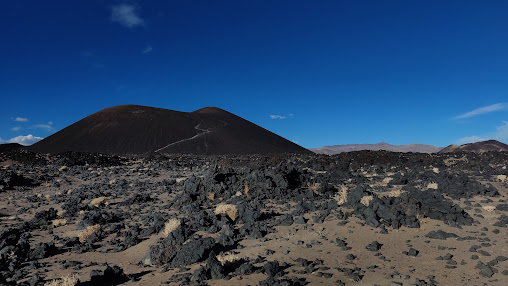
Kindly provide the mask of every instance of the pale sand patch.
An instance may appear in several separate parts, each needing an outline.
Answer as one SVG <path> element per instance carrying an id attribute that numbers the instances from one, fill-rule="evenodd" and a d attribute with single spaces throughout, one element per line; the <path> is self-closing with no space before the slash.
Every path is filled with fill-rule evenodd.
<path id="1" fill-rule="evenodd" d="M 221 214 L 227 214 L 227 216 L 231 218 L 233 221 L 236 220 L 236 219 L 238 215 L 238 211 L 235 205 L 229 204 L 220 204 L 216 206 L 215 213 L 216 215 Z"/>
<path id="2" fill-rule="evenodd" d="M 173 218 L 164 224 L 166 225 L 165 226 L 163 232 L 164 235 L 167 236 L 177 228 L 181 225 L 181 221 L 175 218 Z"/>
<path id="3" fill-rule="evenodd" d="M 77 275 L 71 274 L 66 276 L 65 276 L 60 279 L 56 279 L 51 281 L 44 284 L 44 286 L 73 286 L 78 284 L 79 280 Z"/>
<path id="4" fill-rule="evenodd" d="M 243 258 L 238 255 L 239 254 L 233 253 L 224 253 L 220 255 L 218 255 L 216 256 L 217 260 L 224 266 L 224 265 L 236 262 L 241 260 Z"/>
<path id="5" fill-rule="evenodd" d="M 317 194 L 318 192 L 319 187 L 320 189 L 321 183 L 311 183 L 307 182 L 307 188 L 311 190 L 315 193 Z"/>
<path id="6" fill-rule="evenodd" d="M 406 192 L 400 189 L 395 189 L 393 190 L 392 190 L 388 192 L 382 194 L 381 196 L 392 197 L 398 197 L 403 193 L 404 193 Z"/>
<path id="7" fill-rule="evenodd" d="M 338 186 L 338 191 L 334 198 L 339 206 L 345 204 L 343 203 L 347 202 L 347 187 L 343 185 L 339 185 L 341 186 Z"/>
<path id="8" fill-rule="evenodd" d="M 100 230 L 100 225 L 96 224 L 96 225 L 89 226 L 78 234 L 78 239 L 79 237 L 80 242 L 86 242 L 90 236 Z"/>
<path id="9" fill-rule="evenodd" d="M 430 183 L 427 185 L 427 189 L 436 189 L 437 191 L 438 187 L 438 184 L 436 183 Z"/>
<path id="10" fill-rule="evenodd" d="M 386 185 L 392 181 L 394 179 L 391 177 L 387 177 L 383 179 L 382 183 L 385 185 Z"/>
<path id="11" fill-rule="evenodd" d="M 373 198 L 373 196 L 363 196 L 360 201 L 363 205 L 368 207 Z"/>
<path id="12" fill-rule="evenodd" d="M 63 226 L 67 224 L 67 220 L 65 219 L 56 219 L 52 221 L 52 225 L 55 227 Z"/>
<path id="13" fill-rule="evenodd" d="M 109 199 L 105 197 L 99 197 L 92 200 L 91 200 L 90 204 L 96 207 L 98 207 L 102 204 L 107 205 L 105 206 L 109 205 Z"/>

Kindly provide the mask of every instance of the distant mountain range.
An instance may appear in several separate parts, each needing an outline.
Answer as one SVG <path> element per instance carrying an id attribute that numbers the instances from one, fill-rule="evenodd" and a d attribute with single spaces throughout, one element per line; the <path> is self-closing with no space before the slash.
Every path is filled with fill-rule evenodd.
<path id="1" fill-rule="evenodd" d="M 475 152 L 498 151 L 508 151 L 508 145 L 495 140 L 481 141 L 483 142 L 470 143 L 462 145 L 450 145 L 444 148 L 431 145 L 417 144 L 397 145 L 393 145 L 385 143 L 369 144 L 352 144 L 328 146 L 310 149 L 313 152 L 320 154 L 332 155 L 345 152 L 368 150 L 377 151 L 382 150 L 394 152 L 405 152 L 428 153 L 441 153 L 464 152 Z"/>
<path id="2" fill-rule="evenodd" d="M 439 153 L 446 153 L 465 152 L 469 152 L 502 151 L 508 151 L 508 145 L 498 141 L 494 140 L 483 141 L 474 143 L 470 143 L 461 145 L 450 145 L 440 151 Z"/>
<path id="3" fill-rule="evenodd" d="M 309 149 L 312 151 L 319 154 L 324 154 L 331 155 L 346 152 L 358 151 L 367 150 L 375 150 L 373 151 L 383 150 L 395 152 L 405 152 L 428 153 L 435 153 L 440 151 L 443 147 L 437 147 L 432 145 L 418 144 L 393 145 L 386 143 L 378 143 L 376 144 L 350 144 L 342 145 L 326 146 L 317 148 Z"/>
<path id="4" fill-rule="evenodd" d="M 70 151 L 121 155 L 173 154 L 219 155 L 238 154 L 268 154 L 291 153 L 311 153 L 310 151 L 263 128 L 255 124 L 219 108 L 213 107 L 207 107 L 191 112 L 183 112 L 159 108 L 135 105 L 122 105 L 108 108 L 95 113 L 32 145 L 27 149 L 41 153 L 58 153 Z"/>

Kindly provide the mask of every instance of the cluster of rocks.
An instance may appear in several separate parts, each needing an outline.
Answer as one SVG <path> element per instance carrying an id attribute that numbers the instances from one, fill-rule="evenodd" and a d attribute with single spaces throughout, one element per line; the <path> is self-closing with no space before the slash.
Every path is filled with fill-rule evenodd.
<path id="1" fill-rule="evenodd" d="M 155 156 L 144 158 L 126 158 L 96 154 L 66 153 L 53 156 L 44 156 L 21 150 L 0 154 L 0 158 L 8 158 L 22 162 L 0 170 L 0 190 L 35 187 L 43 182 L 56 188 L 66 184 L 73 187 L 67 193 L 48 196 L 27 196 L 26 203 L 39 207 L 49 204 L 49 200 L 58 205 L 58 210 L 50 207 L 32 214 L 30 219 L 0 232 L 0 259 L 1 283 L 15 281 L 30 271 L 39 260 L 56 255 L 61 251 L 88 252 L 119 252 L 136 245 L 153 235 L 163 232 L 167 221 L 174 218 L 179 224 L 148 249 L 140 265 L 160 267 L 164 269 L 183 268 L 200 262 L 198 269 L 193 272 L 175 276 L 173 282 L 184 284 L 199 284 L 211 279 L 223 279 L 263 272 L 268 277 L 259 285 L 305 285 L 305 278 L 288 278 L 284 270 L 289 265 L 262 257 L 250 261 L 245 259 L 224 263 L 218 261 L 217 254 L 242 249 L 240 242 L 247 239 L 262 239 L 268 234 L 275 232 L 275 226 L 319 224 L 331 219 L 341 219 L 345 225 L 353 215 L 383 233 L 403 227 L 420 228 L 421 218 L 435 219 L 454 227 L 469 226 L 476 222 L 465 209 L 454 203 L 454 199 L 470 199 L 479 195 L 491 198 L 499 196 L 499 191 L 491 184 L 484 184 L 494 176 L 508 174 L 497 166 L 508 161 L 508 154 L 410 154 L 370 151 L 343 153 L 335 156 L 285 155 L 274 157 L 248 156 L 223 156 L 207 158 L 195 156 Z M 52 221 L 63 217 L 79 231 L 98 225 L 100 229 L 82 240 L 54 235 Z M 294 263 L 303 267 L 302 273 L 319 273 L 320 277 L 333 277 L 319 261 L 309 261 L 302 258 Z M 104 270 L 93 272 L 90 283 L 112 277 L 117 281 L 130 280 L 120 269 L 108 267 Z M 504 261 L 502 256 L 493 261 L 478 264 L 479 273 L 489 278 L 499 272 L 495 266 Z M 356 267 L 335 268 L 353 281 L 361 281 L 367 269 Z M 30 243 L 30 234 L 33 230 L 52 234 L 53 243 Z M 461 238 L 453 233 L 436 231 L 427 233 L 427 238 L 434 239 Z M 101 197 L 117 200 L 110 208 L 103 203 L 91 204 L 92 200 Z M 374 241 L 365 248 L 376 253 L 383 247 L 381 243 Z M 344 239 L 337 238 L 336 243 L 343 251 L 352 249 Z M 494 226 L 507 227 L 508 216 L 502 215 Z M 402 253 L 415 258 L 420 254 L 418 250 L 410 248 Z M 508 203 L 496 206 L 500 212 L 508 211 Z M 162 172 L 172 172 L 172 177 L 158 178 Z M 74 187 L 71 179 L 77 179 L 86 182 Z M 432 285 L 432 282 L 418 281 L 414 285 Z M 217 211 L 220 205 L 231 207 L 225 211 Z M 349 253 L 348 259 L 353 262 L 358 257 Z M 388 195 L 395 187 L 400 191 L 395 195 Z M 30 211 L 25 209 L 19 209 L 18 215 Z M 164 196 L 167 200 L 159 201 L 158 196 Z M 283 206 L 276 210 L 271 205 Z M 383 183 L 385 177 L 392 179 Z"/>

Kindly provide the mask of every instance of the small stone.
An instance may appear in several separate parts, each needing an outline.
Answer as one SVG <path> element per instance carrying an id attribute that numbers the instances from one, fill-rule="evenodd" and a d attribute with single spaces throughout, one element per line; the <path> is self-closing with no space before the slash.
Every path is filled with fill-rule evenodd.
<path id="1" fill-rule="evenodd" d="M 383 245 L 376 241 L 373 241 L 373 242 L 366 246 L 366 249 L 370 251 L 376 251 L 380 250 L 382 246 Z"/>
<path id="2" fill-rule="evenodd" d="M 347 259 L 352 260 L 356 259 L 356 256 L 352 254 L 348 254 L 347 257 Z"/>
<path id="3" fill-rule="evenodd" d="M 494 273 L 494 271 L 489 267 L 484 267 L 484 268 L 480 270 L 480 274 L 486 277 L 492 277 Z"/>

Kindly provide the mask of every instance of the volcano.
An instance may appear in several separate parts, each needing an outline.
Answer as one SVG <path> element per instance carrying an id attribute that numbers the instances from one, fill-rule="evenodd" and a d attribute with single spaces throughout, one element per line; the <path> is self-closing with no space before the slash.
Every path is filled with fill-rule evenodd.
<path id="1" fill-rule="evenodd" d="M 68 151 L 122 155 L 177 154 L 214 155 L 249 154 L 311 153 L 312 152 L 263 128 L 231 113 L 216 107 L 207 107 L 191 112 L 182 112 L 165 109 L 135 105 L 121 105 L 104 109 L 89 116 L 32 145 L 30 150 L 41 153 L 59 153 Z"/>
<path id="2" fill-rule="evenodd" d="M 440 151 L 439 153 L 444 153 L 467 152 L 475 152 L 498 151 L 508 151 L 508 145 L 505 144 L 496 140 L 488 140 L 474 143 L 470 143 L 461 145 L 450 145 Z"/>

